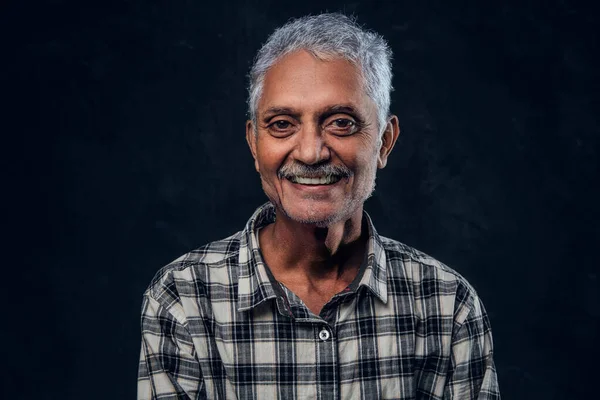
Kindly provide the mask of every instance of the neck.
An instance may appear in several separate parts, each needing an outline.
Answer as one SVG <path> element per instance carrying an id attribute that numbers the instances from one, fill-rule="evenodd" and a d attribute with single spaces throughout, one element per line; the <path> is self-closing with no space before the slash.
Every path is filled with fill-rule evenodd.
<path id="1" fill-rule="evenodd" d="M 292 220 L 277 208 L 275 222 L 263 228 L 260 232 L 260 241 L 262 250 L 267 262 L 275 274 L 285 274 L 290 273 L 304 275 L 309 278 L 339 278 L 348 273 L 350 269 L 358 269 L 362 260 L 366 246 L 367 233 L 363 232 L 362 219 L 362 205 L 348 219 L 334 223 L 326 227 L 321 227 L 311 224 L 305 224 Z"/>

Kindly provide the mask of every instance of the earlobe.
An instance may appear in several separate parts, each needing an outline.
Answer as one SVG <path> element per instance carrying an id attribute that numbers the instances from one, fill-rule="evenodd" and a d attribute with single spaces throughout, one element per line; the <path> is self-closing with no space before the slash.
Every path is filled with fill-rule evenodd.
<path id="1" fill-rule="evenodd" d="M 380 148 L 378 154 L 378 160 L 377 164 L 379 169 L 383 168 L 387 165 L 387 161 L 388 157 L 392 150 L 395 144 L 400 132 L 398 120 L 397 116 L 392 115 L 389 119 L 385 130 L 382 135 Z"/>

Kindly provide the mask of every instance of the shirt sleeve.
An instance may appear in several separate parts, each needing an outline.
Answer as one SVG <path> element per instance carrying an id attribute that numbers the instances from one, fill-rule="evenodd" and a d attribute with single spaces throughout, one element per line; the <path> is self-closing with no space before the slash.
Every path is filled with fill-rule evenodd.
<path id="1" fill-rule="evenodd" d="M 493 344 L 490 323 L 484 307 L 479 297 L 475 296 L 473 305 L 466 318 L 453 335 L 451 354 L 451 360 L 444 395 L 444 400 L 466 400 L 470 399 L 485 400 L 499 400 L 500 396 L 496 372 L 493 357 Z"/>
<path id="2" fill-rule="evenodd" d="M 149 295 L 145 295 L 142 308 L 142 339 L 138 377 L 138 400 L 149 400 L 202 399 L 206 398 L 202 377 L 191 336 L 182 322 L 175 317 L 174 313 L 161 305 Z"/>

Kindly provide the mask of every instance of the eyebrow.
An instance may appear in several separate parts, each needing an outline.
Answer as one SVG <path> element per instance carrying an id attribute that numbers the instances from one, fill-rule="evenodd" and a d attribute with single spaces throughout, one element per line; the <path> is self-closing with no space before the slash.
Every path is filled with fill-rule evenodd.
<path id="1" fill-rule="evenodd" d="M 319 122 L 323 123 L 325 119 L 326 119 L 332 115 L 339 113 L 349 114 L 355 118 L 359 124 L 365 124 L 366 122 L 365 116 L 354 106 L 351 104 L 340 104 L 338 105 L 330 106 L 323 109 L 319 111 Z"/>
<path id="2" fill-rule="evenodd" d="M 328 114 L 341 113 L 356 114 L 360 115 L 361 114 L 353 105 L 347 104 L 339 104 L 341 105 L 336 105 L 328 107 L 327 107 L 320 112 L 320 114 Z"/>
<path id="3" fill-rule="evenodd" d="M 262 117 L 263 122 L 266 122 L 271 118 L 276 115 L 280 115 L 282 114 L 289 115 L 295 118 L 299 118 L 301 114 L 297 111 L 291 108 L 285 107 L 271 107 L 264 111 L 263 118 Z"/>
<path id="4" fill-rule="evenodd" d="M 355 115 L 358 119 L 364 119 L 363 115 L 353 105 L 349 104 L 336 104 L 338 105 L 328 106 L 316 112 L 320 117 L 320 119 L 336 113 L 344 113 L 351 114 Z M 268 107 L 264 112 L 262 120 L 266 123 L 271 118 L 274 116 L 283 114 L 291 116 L 297 119 L 300 119 L 301 113 L 297 110 L 287 107 Z"/>

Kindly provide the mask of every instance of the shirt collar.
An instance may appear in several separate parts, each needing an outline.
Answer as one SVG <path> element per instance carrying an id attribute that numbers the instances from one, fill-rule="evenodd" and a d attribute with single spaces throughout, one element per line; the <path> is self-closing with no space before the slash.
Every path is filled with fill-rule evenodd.
<path id="1" fill-rule="evenodd" d="M 275 221 L 276 213 L 272 203 L 267 202 L 257 209 L 247 223 L 241 234 L 239 254 L 238 311 L 249 310 L 270 299 L 276 298 L 277 294 L 271 282 L 259 250 L 258 234 L 259 229 Z M 367 266 L 358 287 L 365 287 L 383 302 L 387 304 L 387 262 L 385 252 L 380 238 L 376 231 L 368 214 L 363 211 L 368 228 L 369 237 L 368 242 Z"/>

